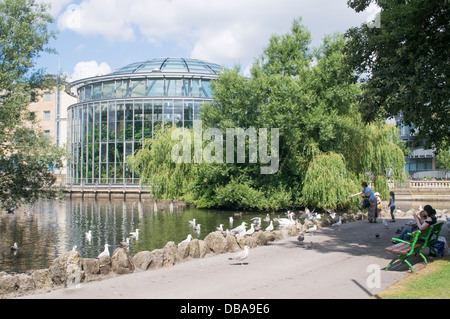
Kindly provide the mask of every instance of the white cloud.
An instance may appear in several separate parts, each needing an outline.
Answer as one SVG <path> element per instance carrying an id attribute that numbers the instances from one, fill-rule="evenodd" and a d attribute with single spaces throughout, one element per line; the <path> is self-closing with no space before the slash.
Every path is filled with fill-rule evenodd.
<path id="1" fill-rule="evenodd" d="M 65 6 L 71 2 L 73 0 L 38 0 L 35 2 L 40 3 L 45 3 L 50 5 L 50 11 L 51 15 L 55 17 L 60 13 L 64 6 Z"/>
<path id="2" fill-rule="evenodd" d="M 366 20 L 368 13 L 357 14 L 346 5 L 347 0 L 244 0 L 135 0 L 131 1 L 115 0 L 83 0 L 78 4 L 68 6 L 58 19 L 58 25 L 61 30 L 68 29 L 83 35 L 102 35 L 110 41 L 130 41 L 142 38 L 152 44 L 160 44 L 168 40 L 190 51 L 190 56 L 223 64 L 250 61 L 259 55 L 273 33 L 281 34 L 287 32 L 294 18 L 303 17 L 303 22 L 312 33 L 314 41 L 319 42 L 325 33 L 343 32 L 352 26 L 358 25 Z"/>
<path id="3" fill-rule="evenodd" d="M 86 61 L 82 62 L 79 62 L 75 65 L 73 74 L 69 76 L 69 82 L 75 81 L 81 79 L 97 76 L 107 74 L 112 72 L 111 67 L 107 63 L 103 62 L 99 64 L 95 61 Z"/>

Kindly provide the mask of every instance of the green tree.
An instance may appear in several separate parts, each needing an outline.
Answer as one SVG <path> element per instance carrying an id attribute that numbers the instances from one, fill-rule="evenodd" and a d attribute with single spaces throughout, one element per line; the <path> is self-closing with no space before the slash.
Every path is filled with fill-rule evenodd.
<path id="1" fill-rule="evenodd" d="M 288 34 L 272 36 L 267 47 L 251 69 L 251 77 L 246 78 L 239 74 L 239 68 L 226 70 L 211 84 L 214 101 L 200 107 L 204 129 L 217 128 L 224 134 L 227 128 L 257 129 L 264 128 L 279 128 L 279 170 L 273 175 L 260 174 L 261 162 L 249 163 L 249 141 L 245 147 L 246 163 L 225 163 L 180 164 L 170 163 L 169 151 L 173 144 L 170 140 L 169 132 L 156 138 L 148 151 L 138 153 L 134 158 L 136 164 L 141 165 L 140 176 L 150 176 L 154 185 L 161 185 L 161 196 L 178 195 L 200 207 L 221 207 L 272 210 L 310 204 L 322 208 L 343 208 L 355 205 L 347 196 L 358 191 L 359 179 L 374 175 L 386 180 L 386 173 L 392 171 L 391 177 L 401 176 L 404 164 L 402 153 L 393 136 L 393 130 L 384 124 L 376 123 L 368 125 L 362 123 L 358 105 L 358 98 L 361 93 L 359 85 L 355 83 L 353 72 L 346 67 L 344 51 L 345 40 L 342 35 L 332 35 L 325 38 L 322 45 L 315 49 L 310 48 L 310 34 L 297 18 Z M 176 194 L 168 189 L 178 185 L 180 192 Z M 183 170 L 184 176 L 178 175 Z"/>
<path id="2" fill-rule="evenodd" d="M 376 119 L 401 115 L 401 119 L 406 126 L 414 126 L 418 134 L 415 140 L 418 144 L 425 139 L 429 148 L 438 146 L 444 137 L 449 138 L 450 126 L 449 93 L 448 84 L 449 58 L 448 42 L 450 43 L 449 21 L 450 17 L 450 1 L 446 0 L 349 0 L 347 4 L 357 12 L 363 11 L 372 3 L 376 3 L 381 9 L 380 19 L 381 28 L 364 25 L 347 30 L 348 43 L 346 51 L 350 67 L 356 69 L 363 83 L 363 93 L 360 102 L 363 119 L 369 122 Z"/>
<path id="3" fill-rule="evenodd" d="M 49 30 L 49 25 L 53 20 L 49 13 L 47 5 L 37 3 L 33 0 L 1 0 L 0 5 L 0 134 L 0 203 L 3 208 L 14 208 L 23 203 L 35 202 L 39 197 L 54 197 L 56 193 L 51 187 L 55 180 L 49 170 L 48 165 L 52 164 L 56 167 L 61 166 L 62 150 L 52 145 L 50 141 L 44 137 L 35 120 L 27 111 L 27 105 L 38 97 L 40 89 L 53 87 L 56 83 L 55 77 L 44 75 L 44 70 L 33 70 L 36 60 L 42 51 L 54 52 L 46 46 L 49 40 L 55 36 L 53 32 Z"/>
<path id="4" fill-rule="evenodd" d="M 436 157 L 436 161 L 437 167 L 445 171 L 446 177 L 447 180 L 448 178 L 448 173 L 450 170 L 450 145 L 448 139 L 445 139 L 441 144 L 440 148 L 437 151 Z"/>

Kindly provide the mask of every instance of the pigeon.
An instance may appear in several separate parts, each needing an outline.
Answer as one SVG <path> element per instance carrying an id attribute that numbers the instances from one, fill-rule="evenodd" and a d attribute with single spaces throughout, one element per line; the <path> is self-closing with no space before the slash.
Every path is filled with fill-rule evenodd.
<path id="1" fill-rule="evenodd" d="M 16 242 L 9 248 L 13 251 L 17 251 L 19 249 L 18 246 L 17 242 Z"/>
<path id="2" fill-rule="evenodd" d="M 380 236 L 377 232 L 375 235 L 376 238 L 379 238 Z"/>
<path id="3" fill-rule="evenodd" d="M 311 241 L 309 244 L 305 245 L 305 247 L 304 248 L 308 250 L 311 250 L 313 245 L 313 244 Z"/>
<path id="4" fill-rule="evenodd" d="M 244 260 L 248 257 L 249 253 L 249 246 L 245 245 L 247 246 L 244 246 L 244 250 L 239 252 L 232 257 L 231 257 L 227 259 L 232 260 L 239 261 L 240 262 Z M 242 266 L 242 263 L 241 264 Z"/>
<path id="5" fill-rule="evenodd" d="M 447 222 L 450 222 L 450 218 L 447 214 L 446 217 Z"/>
<path id="6" fill-rule="evenodd" d="M 268 231 L 272 231 L 274 229 L 273 222 L 274 221 L 270 221 L 270 225 L 264 230 Z"/>
<path id="7" fill-rule="evenodd" d="M 111 245 L 105 244 L 104 248 L 105 246 L 105 248 L 103 252 L 99 254 L 97 258 L 101 258 L 102 257 L 107 256 L 109 257 L 110 255 L 108 247 Z"/>
<path id="8" fill-rule="evenodd" d="M 341 226 L 342 224 L 342 219 L 340 215 L 339 217 L 339 221 L 331 225 L 334 226 Z"/>
<path id="9" fill-rule="evenodd" d="M 383 226 L 387 229 L 388 228 L 389 228 L 388 224 L 384 218 L 382 221 Z"/>
<path id="10" fill-rule="evenodd" d="M 299 242 L 303 242 L 305 238 L 303 234 L 302 234 L 298 236 L 297 239 Z"/>

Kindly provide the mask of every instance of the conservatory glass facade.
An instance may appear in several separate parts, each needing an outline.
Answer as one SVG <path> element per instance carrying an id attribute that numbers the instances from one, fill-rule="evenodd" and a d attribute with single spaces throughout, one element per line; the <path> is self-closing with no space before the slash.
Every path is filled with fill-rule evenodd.
<path id="1" fill-rule="evenodd" d="M 198 60 L 178 58 L 166 58 L 164 59 L 155 59 L 128 65 L 110 74 L 81 80 L 72 83 L 70 88 L 76 89 L 78 102 L 68 108 L 68 145 L 72 160 L 68 161 L 67 183 L 72 184 L 139 184 L 139 176 L 126 166 L 126 157 L 142 147 L 142 138 L 152 138 L 157 127 L 169 126 L 192 128 L 194 119 L 198 118 L 201 105 L 212 100 L 210 82 L 215 79 L 223 68 L 219 65 Z"/>

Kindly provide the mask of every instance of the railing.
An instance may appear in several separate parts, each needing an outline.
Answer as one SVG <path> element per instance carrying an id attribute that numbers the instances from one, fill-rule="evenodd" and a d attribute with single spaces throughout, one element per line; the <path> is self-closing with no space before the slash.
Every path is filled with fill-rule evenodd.
<path id="1" fill-rule="evenodd" d="M 402 184 L 399 184 L 391 182 L 388 183 L 389 189 L 407 188 L 418 189 L 449 189 L 450 191 L 450 181 L 415 181 L 411 180 L 406 182 Z"/>
<path id="2" fill-rule="evenodd" d="M 409 187 L 412 188 L 450 188 L 450 181 L 409 181 Z"/>

